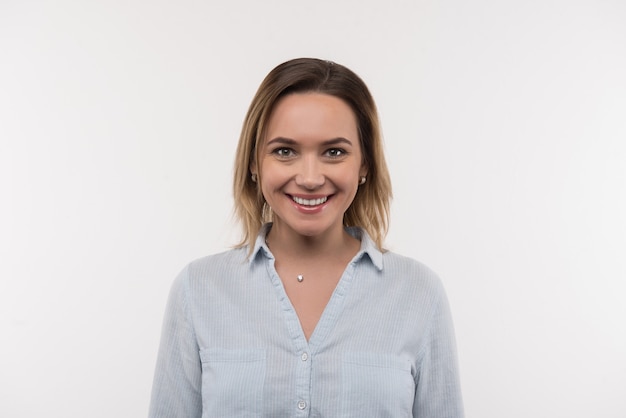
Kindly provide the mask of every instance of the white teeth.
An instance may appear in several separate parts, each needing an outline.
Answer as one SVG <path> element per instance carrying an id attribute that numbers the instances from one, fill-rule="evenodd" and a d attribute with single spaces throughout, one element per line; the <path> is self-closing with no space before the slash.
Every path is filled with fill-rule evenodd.
<path id="1" fill-rule="evenodd" d="M 301 205 L 310 206 L 314 206 L 319 205 L 327 201 L 329 197 L 325 197 L 316 199 L 305 199 L 294 196 L 292 196 L 292 199 L 297 203 Z"/>

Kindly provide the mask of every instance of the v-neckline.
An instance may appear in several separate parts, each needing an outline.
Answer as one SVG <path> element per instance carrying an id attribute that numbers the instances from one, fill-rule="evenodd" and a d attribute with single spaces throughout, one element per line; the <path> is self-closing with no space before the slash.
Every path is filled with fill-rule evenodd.
<path id="1" fill-rule="evenodd" d="M 275 260 L 273 257 L 268 259 L 267 265 L 269 274 L 278 296 L 290 336 L 296 344 L 296 349 L 300 351 L 304 350 L 315 352 L 326 339 L 331 330 L 334 328 L 344 307 L 344 300 L 354 277 L 355 269 L 355 261 L 360 254 L 360 250 L 347 265 L 321 314 L 319 319 L 312 332 L 308 341 L 297 313 L 292 303 L 287 294 L 282 281 L 275 268 Z"/>

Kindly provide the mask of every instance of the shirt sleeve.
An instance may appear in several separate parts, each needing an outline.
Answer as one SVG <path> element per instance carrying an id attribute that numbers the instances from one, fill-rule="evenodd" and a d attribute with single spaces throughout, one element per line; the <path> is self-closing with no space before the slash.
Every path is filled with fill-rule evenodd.
<path id="1" fill-rule="evenodd" d="M 181 272 L 172 285 L 169 296 L 162 328 L 161 339 L 153 383 L 149 413 L 149 418 L 172 418 L 183 417 L 188 418 L 201 417 L 202 411 L 201 386 L 201 364 L 199 356 L 199 349 L 195 335 L 190 313 L 189 301 L 187 297 L 188 285 L 188 267 Z"/>
<path id="2" fill-rule="evenodd" d="M 433 314 L 425 342 L 419 354 L 420 365 L 416 380 L 416 388 L 413 412 L 413 418 L 462 418 L 464 415 L 459 376 L 455 337 L 449 304 L 444 289 L 440 285 L 439 299 L 434 306 Z"/>

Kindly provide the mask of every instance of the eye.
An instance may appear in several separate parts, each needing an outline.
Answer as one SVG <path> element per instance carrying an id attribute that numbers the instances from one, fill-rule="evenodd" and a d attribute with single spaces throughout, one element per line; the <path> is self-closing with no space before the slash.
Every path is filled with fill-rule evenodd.
<path id="1" fill-rule="evenodd" d="M 280 158 L 289 158 L 295 155 L 295 153 L 292 149 L 285 147 L 280 147 L 273 150 L 272 149 L 272 154 L 273 154 Z"/>
<path id="2" fill-rule="evenodd" d="M 332 148 L 328 150 L 327 149 L 326 153 L 329 157 L 333 158 L 337 158 L 345 156 L 347 153 L 344 149 L 338 148 Z"/>

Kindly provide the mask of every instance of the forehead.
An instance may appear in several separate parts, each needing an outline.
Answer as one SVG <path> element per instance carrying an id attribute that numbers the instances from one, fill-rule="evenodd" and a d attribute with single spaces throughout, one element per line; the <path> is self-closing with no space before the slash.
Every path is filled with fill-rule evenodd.
<path id="1" fill-rule="evenodd" d="M 311 92 L 309 93 L 297 93 L 288 95 L 280 99 L 276 104 L 270 116 L 267 127 L 266 140 L 279 136 L 296 140 L 309 138 L 326 139 L 341 137 L 358 140 L 358 133 L 356 117 L 349 105 L 341 99 L 331 95 L 321 93 Z"/>

